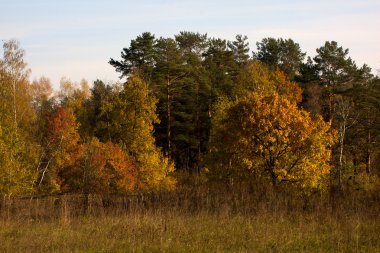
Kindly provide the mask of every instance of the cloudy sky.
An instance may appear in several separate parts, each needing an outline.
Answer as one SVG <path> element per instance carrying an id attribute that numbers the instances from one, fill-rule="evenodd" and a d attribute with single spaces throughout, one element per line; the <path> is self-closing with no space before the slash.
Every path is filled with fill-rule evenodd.
<path id="1" fill-rule="evenodd" d="M 31 79 L 43 76 L 49 77 L 57 89 L 60 79 L 64 76 L 76 82 L 84 78 L 92 82 L 98 78 L 107 81 L 117 81 L 119 76 L 108 63 L 110 57 L 119 59 L 122 48 L 129 46 L 129 41 L 147 30 L 157 36 L 171 37 L 181 31 L 189 31 L 206 33 L 210 36 L 233 40 L 236 34 L 248 35 L 251 51 L 256 49 L 255 43 L 265 37 L 274 37 L 291 38 L 300 44 L 302 49 L 310 56 L 314 56 L 316 48 L 322 46 L 326 40 L 336 40 L 342 47 L 350 49 L 350 56 L 360 65 L 366 63 L 373 69 L 380 69 L 380 0 L 270 0 L 262 1 L 237 0 L 233 1 L 219 0 L 141 0 L 137 1 L 121 0 L 0 0 L 0 40 L 18 39 L 26 52 L 26 59 L 32 71 Z"/>

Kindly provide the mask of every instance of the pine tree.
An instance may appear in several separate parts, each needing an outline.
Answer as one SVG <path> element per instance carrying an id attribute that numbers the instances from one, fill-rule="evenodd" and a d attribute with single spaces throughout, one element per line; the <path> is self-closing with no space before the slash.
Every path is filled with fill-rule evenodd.
<path id="1" fill-rule="evenodd" d="M 175 128 L 175 110 L 179 110 L 176 104 L 185 84 L 184 79 L 188 72 L 184 64 L 185 60 L 177 46 L 175 40 L 171 39 L 159 38 L 155 45 L 156 65 L 154 72 L 153 90 L 158 99 L 158 114 L 160 119 L 160 123 L 156 124 L 156 128 L 155 135 L 159 146 L 163 147 L 168 156 L 169 159 L 172 159 L 173 145 L 173 128 Z"/>
<path id="2" fill-rule="evenodd" d="M 114 68 L 115 66 L 116 71 L 121 73 L 121 77 L 128 77 L 132 74 L 134 69 L 136 68 L 140 69 L 140 74 L 143 80 L 149 84 L 150 84 L 152 72 L 155 63 L 154 60 L 154 47 L 155 36 L 148 32 L 144 32 L 134 40 L 131 41 L 129 48 L 123 48 L 121 55 L 122 60 L 118 61 L 111 58 L 109 62 Z"/>
<path id="3" fill-rule="evenodd" d="M 249 59 L 249 54 L 248 56 L 249 48 L 249 43 L 247 42 L 248 38 L 247 36 L 237 35 L 236 34 L 235 41 L 229 42 L 228 41 L 228 46 L 231 51 L 233 52 L 235 59 L 235 60 L 240 67 L 244 66 L 247 62 Z"/>
<path id="4" fill-rule="evenodd" d="M 227 46 L 226 40 L 216 39 L 209 39 L 209 45 L 207 50 L 204 55 L 204 59 L 203 63 L 209 76 L 211 86 L 210 95 L 210 114 L 211 114 L 213 105 L 217 101 L 218 97 L 222 97 L 223 96 L 231 98 L 233 97 L 232 90 L 237 76 L 239 72 L 239 68 L 234 58 L 234 54 Z"/>
<path id="5" fill-rule="evenodd" d="M 281 38 L 277 39 L 271 38 L 265 38 L 260 42 L 256 42 L 257 48 L 257 52 L 252 53 L 254 58 L 263 62 L 269 66 L 273 71 L 278 67 L 284 72 L 285 72 L 289 79 L 293 80 L 300 72 L 300 68 L 306 54 L 302 52 L 298 43 L 296 43 L 291 39 L 285 39 L 285 40 Z"/>

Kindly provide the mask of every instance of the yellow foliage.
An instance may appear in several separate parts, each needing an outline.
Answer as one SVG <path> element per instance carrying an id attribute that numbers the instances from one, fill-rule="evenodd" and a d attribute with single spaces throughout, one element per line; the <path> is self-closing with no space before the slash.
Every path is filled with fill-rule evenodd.
<path id="1" fill-rule="evenodd" d="M 223 111 L 218 113 L 214 121 L 211 144 L 210 167 L 214 169 L 214 173 L 221 173 L 227 175 L 267 174 L 271 179 L 273 184 L 284 182 L 290 182 L 304 188 L 321 188 L 325 177 L 331 169 L 329 163 L 331 152 L 330 148 L 333 144 L 335 138 L 328 123 L 324 122 L 320 116 L 313 120 L 308 112 L 298 108 L 296 104 L 289 101 L 286 97 L 282 97 L 276 93 L 268 94 L 260 94 L 253 92 L 233 103 L 229 103 Z"/>
<path id="2" fill-rule="evenodd" d="M 238 77 L 238 81 L 235 88 L 235 92 L 239 97 L 244 96 L 251 92 L 256 92 L 265 95 L 269 95 L 275 92 L 276 93 L 287 99 L 291 102 L 299 103 L 302 99 L 302 90 L 296 83 L 291 81 L 287 78 L 286 74 L 279 70 L 272 71 L 261 62 L 260 61 L 252 60 L 247 65 L 245 71 L 242 71 Z"/>
<path id="3" fill-rule="evenodd" d="M 124 150 L 133 157 L 136 163 L 137 171 L 137 184 L 139 189 L 146 191 L 158 189 L 172 189 L 175 184 L 174 178 L 170 176 L 174 169 L 174 165 L 164 157 L 160 150 L 156 147 L 153 135 L 154 123 L 160 123 L 156 113 L 156 107 L 157 99 L 150 94 L 147 84 L 136 74 L 129 77 L 128 82 L 124 84 L 123 88 L 117 96 L 103 107 L 103 111 L 112 115 L 110 130 L 115 137 L 119 139 Z"/>

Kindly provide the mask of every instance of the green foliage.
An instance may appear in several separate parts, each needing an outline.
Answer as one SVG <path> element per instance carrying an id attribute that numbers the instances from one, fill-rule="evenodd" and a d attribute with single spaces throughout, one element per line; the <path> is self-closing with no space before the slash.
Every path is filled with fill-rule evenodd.
<path id="1" fill-rule="evenodd" d="M 154 77 L 153 88 L 155 96 L 158 98 L 157 113 L 160 119 L 160 122 L 156 124 L 155 131 L 155 135 L 157 142 L 167 154 L 169 158 L 172 158 L 173 145 L 177 145 L 173 141 L 173 130 L 174 132 L 176 127 L 175 120 L 176 122 L 175 116 L 177 112 L 178 104 L 178 98 L 182 95 L 182 91 L 185 85 L 184 78 L 187 74 L 187 67 L 184 65 L 185 59 L 178 48 L 175 40 L 171 39 L 160 38 L 156 42 L 155 46 L 156 64 L 153 77 Z"/>
<path id="2" fill-rule="evenodd" d="M 115 66 L 116 71 L 121 73 L 121 77 L 129 77 L 132 73 L 135 68 L 139 68 L 141 72 L 141 77 L 149 84 L 152 72 L 152 68 L 154 64 L 154 51 L 153 47 L 154 41 L 155 36 L 148 32 L 144 32 L 134 40 L 132 40 L 129 48 L 123 48 L 123 51 L 121 53 L 122 61 L 117 61 L 111 58 L 109 62 L 114 68 Z"/>
<path id="3" fill-rule="evenodd" d="M 204 54 L 205 58 L 203 64 L 207 70 L 210 82 L 211 87 L 210 94 L 211 106 L 216 102 L 218 98 L 224 96 L 232 98 L 233 96 L 232 92 L 235 81 L 237 76 L 239 72 L 239 68 L 237 63 L 234 58 L 234 53 L 228 49 L 227 41 L 213 38 L 208 41 L 209 45 L 207 50 Z"/>
<path id="4" fill-rule="evenodd" d="M 233 53 L 235 58 L 236 63 L 240 66 L 244 66 L 247 62 L 249 58 L 248 51 L 249 53 L 249 43 L 247 42 L 248 38 L 247 36 L 237 35 L 236 34 L 235 41 L 229 42 L 227 43 L 229 48 Z"/>
<path id="5" fill-rule="evenodd" d="M 202 64 L 201 58 L 207 46 L 207 36 L 198 33 L 183 32 L 175 36 L 175 40 L 170 38 L 161 38 L 157 40 L 155 45 L 156 65 L 153 73 L 153 81 L 151 85 L 155 94 L 159 100 L 157 109 L 160 123 L 155 125 L 155 133 L 157 144 L 161 146 L 170 159 L 174 161 L 179 168 L 190 170 L 199 169 L 199 153 L 205 151 L 208 137 L 209 125 L 208 115 L 209 93 L 209 84 L 207 72 Z"/>
<path id="6" fill-rule="evenodd" d="M 298 43 L 296 43 L 291 39 L 281 39 L 283 38 L 276 39 L 268 37 L 270 38 L 265 38 L 260 42 L 256 43 L 258 51 L 253 53 L 253 57 L 269 66 L 274 71 L 277 67 L 283 71 L 287 75 L 289 79 L 293 80 L 300 72 L 300 68 L 306 54 L 302 52 Z"/>
<path id="7" fill-rule="evenodd" d="M 122 52 L 122 62 L 111 59 L 110 64 L 115 67 L 116 71 L 121 72 L 126 77 L 130 76 L 134 68 L 138 69 L 140 76 L 149 86 L 154 94 L 158 99 L 157 110 L 160 122 L 155 124 L 155 135 L 157 143 L 167 155 L 169 159 L 175 162 L 178 168 L 190 171 L 200 171 L 202 165 L 200 159 L 201 155 L 207 151 L 210 128 L 210 121 L 214 104 L 220 95 L 232 96 L 233 83 L 241 69 L 247 62 L 249 58 L 249 50 L 246 36 L 237 35 L 235 41 L 229 42 L 210 39 L 204 34 L 183 31 L 171 38 L 160 38 L 155 40 L 153 35 L 145 33 L 131 41 L 131 45 Z"/>
<path id="8" fill-rule="evenodd" d="M 314 58 L 321 82 L 325 85 L 332 87 L 345 84 L 353 81 L 353 74 L 357 69 L 357 68 L 354 62 L 348 55 L 349 50 L 338 46 L 337 42 L 333 41 L 326 41 L 324 46 L 317 49 L 316 50 L 318 54 Z"/>
<path id="9" fill-rule="evenodd" d="M 111 115 L 107 112 L 103 112 L 103 108 L 109 103 L 112 98 L 114 90 L 111 86 L 106 84 L 100 80 L 96 80 L 93 84 L 91 91 L 91 97 L 86 101 L 84 105 L 87 116 L 83 122 L 81 122 L 82 128 L 86 127 L 87 130 L 86 135 L 90 137 L 90 138 L 95 137 L 103 142 L 111 141 L 113 138 L 110 131 L 109 127 L 108 127 L 111 121 Z"/>
<path id="10" fill-rule="evenodd" d="M 359 82 L 350 90 L 344 95 L 353 102 L 352 110 L 352 122 L 350 126 L 347 130 L 347 149 L 350 154 L 350 160 L 355 160 L 355 170 L 360 172 L 359 168 L 361 164 L 365 164 L 365 170 L 367 174 L 374 173 L 379 167 L 375 160 L 379 158 L 380 138 L 380 83 L 379 79 L 371 79 L 364 82 Z"/>

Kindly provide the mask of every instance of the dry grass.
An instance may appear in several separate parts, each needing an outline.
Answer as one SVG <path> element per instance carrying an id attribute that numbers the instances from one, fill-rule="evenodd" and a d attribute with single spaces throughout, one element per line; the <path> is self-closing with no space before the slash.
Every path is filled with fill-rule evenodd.
<path id="1" fill-rule="evenodd" d="M 314 197 L 306 201 L 298 197 L 281 194 L 267 194 L 245 187 L 235 189 L 195 187 L 191 189 L 182 189 L 177 192 L 134 196 L 65 196 L 36 199 L 2 199 L 0 211 L 0 252 L 380 252 L 380 205 L 376 196 L 357 196 L 353 194 L 338 197 L 326 196 Z"/>

